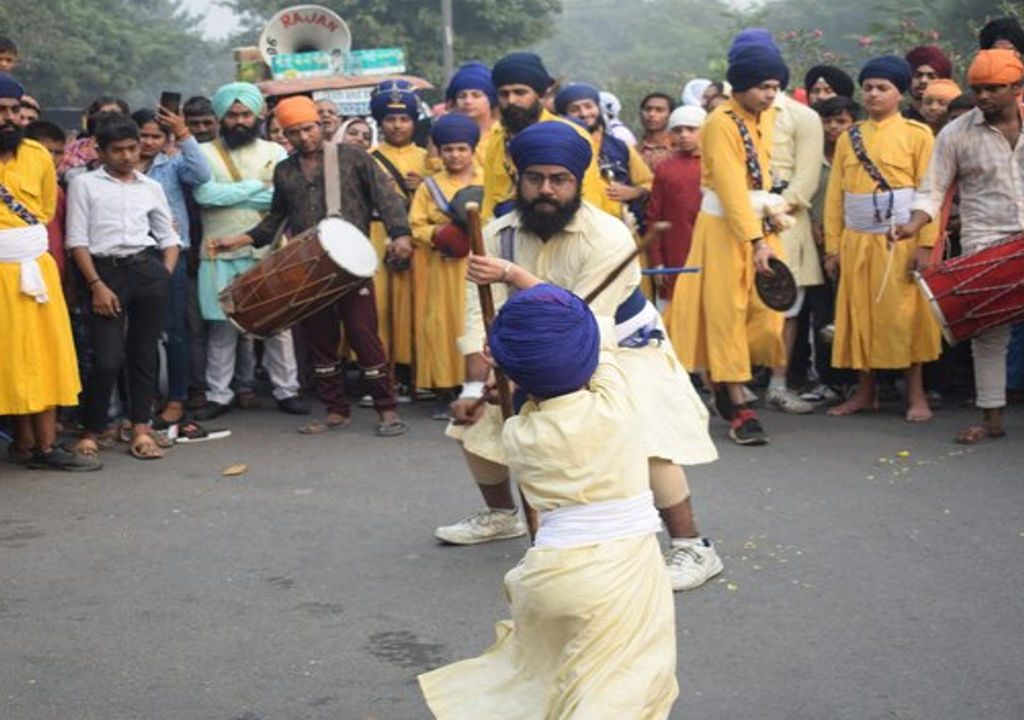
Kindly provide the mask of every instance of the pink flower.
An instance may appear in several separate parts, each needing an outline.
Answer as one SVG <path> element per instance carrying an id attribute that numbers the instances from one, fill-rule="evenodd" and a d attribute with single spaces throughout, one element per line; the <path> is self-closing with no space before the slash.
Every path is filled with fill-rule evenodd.
<path id="1" fill-rule="evenodd" d="M 858 38 L 858 44 L 862 47 L 866 47 L 872 44 L 873 40 L 870 36 L 862 36 Z"/>
<path id="2" fill-rule="evenodd" d="M 823 36 L 823 31 L 820 29 L 814 29 L 812 32 L 813 37 L 818 38 L 824 37 Z"/>
<path id="3" fill-rule="evenodd" d="M 929 35 L 933 41 L 938 41 L 940 37 L 940 33 L 938 31 L 934 30 L 929 33 Z"/>

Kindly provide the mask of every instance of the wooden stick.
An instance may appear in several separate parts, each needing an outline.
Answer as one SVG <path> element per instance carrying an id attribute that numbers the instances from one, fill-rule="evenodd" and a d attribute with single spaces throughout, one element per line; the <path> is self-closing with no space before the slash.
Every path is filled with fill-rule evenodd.
<path id="1" fill-rule="evenodd" d="M 482 233 L 482 224 L 479 203 L 466 203 L 467 229 L 473 253 L 481 257 L 486 254 Z M 513 404 L 511 391 L 507 378 L 499 367 L 493 368 L 503 420 L 513 416 Z M 485 334 L 489 331 L 495 315 L 493 296 L 489 284 L 479 284 L 477 288 L 484 324 Z M 538 516 L 529 504 L 520 487 L 519 490 L 520 499 L 526 519 L 531 540 L 536 536 L 538 525 Z M 474 405 L 474 409 L 483 405 L 483 397 Z"/>

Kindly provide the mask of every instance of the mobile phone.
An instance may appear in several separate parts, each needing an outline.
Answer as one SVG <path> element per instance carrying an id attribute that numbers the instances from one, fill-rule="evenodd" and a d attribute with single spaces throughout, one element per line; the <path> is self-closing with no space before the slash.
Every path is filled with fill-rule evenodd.
<path id="1" fill-rule="evenodd" d="M 161 107 L 170 113 L 177 115 L 181 115 L 181 105 L 182 97 L 180 92 L 161 92 L 159 103 L 160 107 Z"/>

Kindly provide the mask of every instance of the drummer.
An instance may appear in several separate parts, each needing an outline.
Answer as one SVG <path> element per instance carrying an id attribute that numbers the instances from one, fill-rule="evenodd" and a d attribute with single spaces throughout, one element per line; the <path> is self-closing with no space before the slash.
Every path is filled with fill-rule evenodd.
<path id="1" fill-rule="evenodd" d="M 1024 232 L 1024 198 L 1018 190 L 1018 169 L 1024 162 L 1024 147 L 1021 143 L 1022 119 L 1020 106 L 1024 65 L 1012 50 L 992 49 L 979 51 L 969 69 L 967 79 L 978 105 L 945 127 L 937 137 L 930 166 L 915 195 L 911 220 L 895 232 L 900 239 L 912 238 L 928 223 L 939 218 L 944 200 L 951 186 L 959 187 L 962 255 L 971 255 Z M 1006 357 L 1011 328 L 1004 326 L 984 332 L 972 340 L 977 405 L 982 411 L 982 424 L 966 427 L 955 437 L 958 443 L 973 444 L 1004 436 L 1003 411 L 1006 404 Z"/>
<path id="2" fill-rule="evenodd" d="M 408 427 L 396 413 L 396 400 L 385 351 L 377 332 L 378 322 L 373 284 L 368 283 L 303 321 L 302 327 L 309 340 L 316 392 L 327 407 L 327 418 L 302 425 L 300 433 L 316 434 L 344 427 L 350 423 L 351 407 L 344 390 L 343 360 L 339 353 L 339 322 L 343 324 L 346 337 L 355 352 L 363 380 L 379 415 L 378 436 L 386 437 L 402 435 Z M 297 96 L 280 101 L 275 110 L 275 115 L 289 141 L 297 151 L 275 167 L 273 201 L 269 212 L 260 223 L 246 234 L 217 240 L 217 248 L 231 250 L 250 245 L 263 247 L 272 241 L 279 226 L 286 221 L 289 234 L 294 237 L 315 226 L 327 216 L 323 166 L 324 138 L 315 103 L 309 97 Z M 391 237 L 387 253 L 399 260 L 406 260 L 413 251 L 404 202 L 392 189 L 386 175 L 366 152 L 355 145 L 342 144 L 335 147 L 339 160 L 342 217 L 364 233 L 368 233 L 372 213 L 378 212 Z"/>

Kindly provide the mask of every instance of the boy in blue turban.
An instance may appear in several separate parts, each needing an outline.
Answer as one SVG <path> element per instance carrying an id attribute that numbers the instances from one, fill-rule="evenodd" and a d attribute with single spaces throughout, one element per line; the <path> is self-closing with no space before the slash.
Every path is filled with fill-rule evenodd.
<path id="1" fill-rule="evenodd" d="M 464 114 L 476 122 L 479 129 L 480 139 L 476 146 L 475 163 L 482 168 L 485 160 L 485 149 L 488 144 L 491 132 L 497 118 L 498 98 L 493 82 L 490 68 L 480 62 L 469 62 L 460 67 L 453 76 L 445 92 L 445 97 L 448 108 Z"/>
<path id="2" fill-rule="evenodd" d="M 513 295 L 498 312 L 488 337 L 492 359 L 530 396 L 518 415 L 507 420 L 502 435 L 511 474 L 541 518 L 535 546 L 504 579 L 513 619 L 498 623 L 498 641 L 482 656 L 458 662 L 419 676 L 420 687 L 434 716 L 440 719 L 510 717 L 510 707 L 520 718 L 667 718 L 677 694 L 675 629 L 672 596 L 655 535 L 660 525 L 647 482 L 646 455 L 634 390 L 610 342 L 602 346 L 598 322 L 582 298 L 552 284 L 536 284 Z"/>

